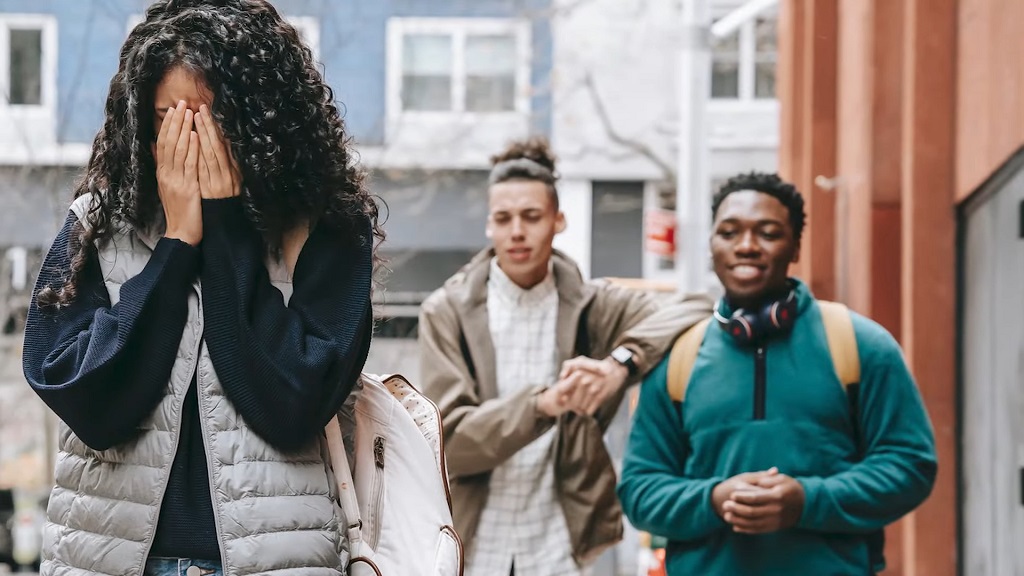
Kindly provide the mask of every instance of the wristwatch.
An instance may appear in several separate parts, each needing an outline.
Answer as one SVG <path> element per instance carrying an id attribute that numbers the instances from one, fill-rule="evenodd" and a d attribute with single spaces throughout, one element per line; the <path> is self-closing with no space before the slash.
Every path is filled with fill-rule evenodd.
<path id="1" fill-rule="evenodd" d="M 630 376 L 635 376 L 638 369 L 634 359 L 634 354 L 630 349 L 624 346 L 619 346 L 610 353 L 610 357 L 617 362 L 627 368 L 628 372 Z"/>

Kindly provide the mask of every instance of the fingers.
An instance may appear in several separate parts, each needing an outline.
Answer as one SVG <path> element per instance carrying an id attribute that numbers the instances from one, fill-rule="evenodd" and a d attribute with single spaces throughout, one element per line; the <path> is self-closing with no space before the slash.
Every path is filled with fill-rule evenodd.
<path id="1" fill-rule="evenodd" d="M 780 494 L 774 490 L 767 490 L 762 488 L 752 487 L 754 489 L 744 490 L 738 490 L 732 493 L 730 501 L 739 505 L 754 506 L 764 506 L 770 504 L 778 503 L 781 499 Z"/>
<path id="2" fill-rule="evenodd" d="M 784 474 L 776 473 L 777 474 L 764 476 L 756 483 L 763 488 L 771 489 L 783 485 L 792 479 L 790 477 Z"/>
<path id="3" fill-rule="evenodd" d="M 175 151 L 179 143 L 181 133 L 184 122 L 185 102 L 180 100 L 178 104 L 169 115 L 171 119 L 168 129 L 165 135 L 163 147 L 164 162 L 168 164 L 173 164 L 175 155 Z"/>
<path id="4" fill-rule="evenodd" d="M 184 114 L 184 118 L 174 151 L 174 154 L 172 162 L 175 167 L 183 166 L 186 160 L 189 150 L 189 144 L 192 138 L 193 134 L 192 130 L 193 126 L 193 111 L 185 109 Z"/>
<path id="5" fill-rule="evenodd" d="M 215 147 L 216 135 L 213 131 L 213 124 L 208 115 L 208 112 L 205 106 L 201 106 L 199 114 L 196 115 L 196 124 L 203 158 L 208 170 L 210 183 L 219 182 L 222 176 L 221 167 L 216 154 Z"/>
<path id="6" fill-rule="evenodd" d="M 580 373 L 574 373 L 565 378 L 560 380 L 558 385 L 559 389 L 559 397 L 564 404 L 574 406 L 575 402 L 578 397 L 582 377 Z"/>
<path id="7" fill-rule="evenodd" d="M 584 413 L 591 416 L 594 415 L 607 399 L 609 394 L 609 383 L 603 378 L 593 379 L 589 386 L 588 396 L 583 407 Z"/>
<path id="8" fill-rule="evenodd" d="M 198 160 L 198 166 L 200 190 L 202 197 L 207 197 L 208 193 L 212 186 L 210 175 L 210 171 L 206 157 L 200 152 Z M 199 147 L 201 151 L 202 149 L 201 141 Z"/>
<path id="9" fill-rule="evenodd" d="M 560 374 L 560 378 L 564 378 L 573 372 L 580 371 L 588 371 L 597 374 L 607 374 L 608 370 L 608 366 L 602 361 L 583 356 L 579 356 L 563 363 L 562 369 Z"/>
<path id="10" fill-rule="evenodd" d="M 219 128 L 213 120 L 208 108 L 206 105 L 200 105 L 200 114 L 203 115 L 209 137 L 209 141 L 220 171 L 222 175 L 230 174 L 234 166 L 234 162 L 225 146 L 224 140 L 220 132 Z M 212 165 L 210 169 L 214 169 Z"/>
<path id="11" fill-rule="evenodd" d="M 175 108 L 171 107 L 167 111 L 163 119 L 157 136 L 156 143 L 153 148 L 154 154 L 158 167 L 164 162 L 165 151 L 164 148 L 168 138 L 168 135 L 171 125 L 175 120 Z"/>
<path id="12" fill-rule="evenodd" d="M 722 505 L 727 517 L 731 515 L 738 519 L 749 520 L 753 520 L 778 516 L 781 511 L 781 506 L 776 504 L 761 506 L 750 506 L 738 503 L 734 500 L 731 500 Z"/>
<path id="13" fill-rule="evenodd" d="M 196 133 L 189 131 L 189 139 L 187 152 L 184 163 L 184 168 L 185 182 L 198 182 L 199 137 Z"/>

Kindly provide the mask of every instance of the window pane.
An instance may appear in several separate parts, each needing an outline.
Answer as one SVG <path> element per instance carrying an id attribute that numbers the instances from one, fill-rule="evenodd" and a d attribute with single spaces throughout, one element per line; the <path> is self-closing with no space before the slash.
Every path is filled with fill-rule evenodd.
<path id="1" fill-rule="evenodd" d="M 516 42 L 514 37 L 509 35 L 498 35 L 494 36 L 469 36 L 466 40 L 466 64 L 467 74 L 471 76 L 497 76 L 514 75 L 516 67 Z"/>
<path id="2" fill-rule="evenodd" d="M 712 61 L 712 73 L 711 92 L 712 98 L 739 98 L 739 67 L 738 62 L 734 61 L 730 62 L 726 61 Z"/>
<path id="3" fill-rule="evenodd" d="M 514 111 L 515 79 L 511 76 L 499 77 L 473 76 L 467 78 L 466 106 L 468 111 L 487 112 Z"/>
<path id="4" fill-rule="evenodd" d="M 516 85 L 515 78 L 517 54 L 515 37 L 508 35 L 478 35 L 466 37 L 466 66 L 467 70 L 466 87 L 466 107 L 467 111 L 486 112 L 514 111 L 515 107 L 515 95 Z"/>
<path id="5" fill-rule="evenodd" d="M 777 23 L 775 19 L 757 19 L 755 26 L 756 50 L 759 55 L 767 53 L 775 54 L 777 50 Z"/>
<path id="6" fill-rule="evenodd" d="M 775 75 L 777 56 L 777 23 L 775 18 L 769 19 L 758 19 L 755 24 L 756 51 L 755 62 L 755 98 L 775 98 Z"/>
<path id="7" fill-rule="evenodd" d="M 452 106 L 451 89 L 451 76 L 426 76 L 404 75 L 402 85 L 402 101 L 404 110 L 417 111 L 450 111 Z"/>
<path id="8" fill-rule="evenodd" d="M 403 69 L 406 74 L 427 75 L 451 75 L 452 65 L 452 38 L 448 35 L 427 35 L 412 34 L 405 36 L 403 43 Z"/>
<path id="9" fill-rule="evenodd" d="M 451 111 L 452 103 L 451 85 L 452 81 L 452 38 L 447 35 L 407 35 L 403 42 L 403 65 L 402 100 L 404 110 L 423 111 Z"/>
<path id="10" fill-rule="evenodd" d="M 711 81 L 711 94 L 713 98 L 739 98 L 739 34 L 735 33 L 727 37 L 715 39 L 712 44 Z"/>
<path id="11" fill-rule="evenodd" d="M 9 103 L 17 105 L 39 105 L 43 102 L 41 96 L 42 90 L 42 30 L 27 30 L 11 29 L 10 34 L 10 76 L 9 80 L 10 92 Z"/>
<path id="12" fill-rule="evenodd" d="M 760 62 L 756 64 L 755 98 L 760 98 L 771 99 L 776 97 L 775 90 L 775 83 L 776 65 L 774 61 L 771 62 Z"/>

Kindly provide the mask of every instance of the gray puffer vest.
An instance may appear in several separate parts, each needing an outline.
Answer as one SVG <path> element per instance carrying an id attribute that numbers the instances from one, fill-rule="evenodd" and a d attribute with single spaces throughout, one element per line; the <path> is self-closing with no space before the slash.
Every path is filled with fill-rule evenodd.
<path id="1" fill-rule="evenodd" d="M 204 341 L 201 291 L 197 280 L 189 299 L 189 313 L 165 396 L 151 416 L 141 424 L 139 437 L 129 443 L 104 451 L 91 450 L 62 422 L 55 473 L 55 486 L 50 497 L 44 534 L 42 576 L 142 575 L 153 539 L 181 428 L 182 404 L 195 372 L 197 380 L 200 415 L 210 475 L 211 493 L 225 576 L 240 576 L 273 572 L 275 576 L 335 576 L 345 573 L 334 482 L 327 461 L 325 440 L 300 451 L 285 455 L 266 443 L 250 429 L 225 396 Z M 111 304 L 118 302 L 120 285 L 143 270 L 160 235 L 125 231 L 98 251 Z M 286 267 L 272 260 L 267 262 L 272 280 L 287 300 L 292 290 Z M 84 226 L 90 197 L 82 196 L 71 207 Z"/>

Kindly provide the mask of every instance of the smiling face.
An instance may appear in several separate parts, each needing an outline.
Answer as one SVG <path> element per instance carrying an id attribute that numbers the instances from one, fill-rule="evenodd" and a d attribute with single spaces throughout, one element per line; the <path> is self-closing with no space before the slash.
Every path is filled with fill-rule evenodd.
<path id="1" fill-rule="evenodd" d="M 716 214 L 710 243 L 715 272 L 725 288 L 726 296 L 735 307 L 750 308 L 767 299 L 787 290 L 788 266 L 799 259 L 799 245 L 795 238 L 788 208 L 772 195 L 750 190 L 731 193 L 722 201 Z"/>
<path id="2" fill-rule="evenodd" d="M 512 180 L 492 185 L 490 189 L 490 211 L 486 231 L 487 237 L 493 242 L 499 265 L 512 281 L 524 289 L 532 288 L 546 277 L 552 250 L 553 237 L 565 229 L 565 215 L 557 210 L 547 183 L 530 180 Z"/>

